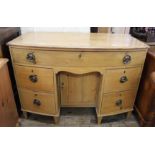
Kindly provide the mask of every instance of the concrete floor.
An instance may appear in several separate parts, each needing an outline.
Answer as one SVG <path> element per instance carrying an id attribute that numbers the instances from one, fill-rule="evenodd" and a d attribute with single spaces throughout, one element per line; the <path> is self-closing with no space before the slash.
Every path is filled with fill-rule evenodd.
<path id="1" fill-rule="evenodd" d="M 53 122 L 53 118 L 52 117 L 44 116 L 33 114 L 29 114 L 28 120 L 22 117 L 21 116 L 20 122 L 20 126 L 23 127 L 99 127 L 97 126 L 104 127 L 138 127 L 139 125 L 134 115 L 132 114 L 130 118 L 126 119 L 126 114 L 121 114 L 113 116 L 105 117 L 102 119 L 103 123 L 100 125 L 99 126 L 96 122 L 96 116 L 95 109 L 91 108 L 62 108 L 61 111 L 60 123 L 55 125 Z"/>

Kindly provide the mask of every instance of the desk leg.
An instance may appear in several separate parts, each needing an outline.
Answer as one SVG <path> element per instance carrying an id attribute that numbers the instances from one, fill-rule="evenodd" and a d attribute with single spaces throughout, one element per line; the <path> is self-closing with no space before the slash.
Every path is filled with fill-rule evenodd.
<path id="1" fill-rule="evenodd" d="M 54 119 L 54 123 L 56 124 L 60 123 L 59 122 L 60 117 L 58 116 L 54 116 L 53 119 Z"/>
<path id="2" fill-rule="evenodd" d="M 99 126 L 100 125 L 102 121 L 102 116 L 98 116 L 97 118 L 97 122 Z"/>
<path id="3" fill-rule="evenodd" d="M 23 112 L 24 118 L 27 119 L 28 117 L 28 113 L 24 111 Z"/>
<path id="4" fill-rule="evenodd" d="M 131 117 L 132 111 L 131 111 L 127 113 L 126 119 L 129 119 Z"/>

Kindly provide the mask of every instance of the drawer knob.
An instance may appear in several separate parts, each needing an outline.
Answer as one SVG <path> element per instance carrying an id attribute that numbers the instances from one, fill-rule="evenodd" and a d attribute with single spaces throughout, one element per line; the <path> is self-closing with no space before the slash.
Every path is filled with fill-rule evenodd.
<path id="1" fill-rule="evenodd" d="M 28 53 L 26 59 L 30 62 L 35 64 L 36 62 L 35 55 L 32 53 Z"/>
<path id="2" fill-rule="evenodd" d="M 37 75 L 30 75 L 29 78 L 31 82 L 36 83 L 38 80 Z"/>
<path id="3" fill-rule="evenodd" d="M 129 55 L 125 55 L 123 59 L 123 63 L 126 64 L 128 64 L 131 60 L 131 56 Z"/>
<path id="4" fill-rule="evenodd" d="M 128 78 L 126 76 L 122 76 L 120 79 L 120 83 L 124 83 L 128 81 Z"/>
<path id="5" fill-rule="evenodd" d="M 34 105 L 40 106 L 41 105 L 41 101 L 37 99 L 34 99 L 33 102 Z"/>
<path id="6" fill-rule="evenodd" d="M 116 103 L 116 106 L 121 106 L 123 102 L 122 101 L 120 98 L 119 100 L 118 100 L 114 103 Z"/>

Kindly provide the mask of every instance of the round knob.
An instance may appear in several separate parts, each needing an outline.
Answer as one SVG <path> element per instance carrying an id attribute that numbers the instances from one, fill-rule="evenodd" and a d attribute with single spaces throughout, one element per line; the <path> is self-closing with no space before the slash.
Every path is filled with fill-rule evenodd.
<path id="1" fill-rule="evenodd" d="M 123 63 L 126 64 L 128 64 L 131 60 L 131 56 L 129 55 L 125 55 L 123 59 Z"/>
<path id="2" fill-rule="evenodd" d="M 41 105 L 41 101 L 37 99 L 34 99 L 33 102 L 34 105 L 40 106 Z"/>
<path id="3" fill-rule="evenodd" d="M 30 75 L 29 78 L 31 82 L 36 83 L 38 80 L 37 75 Z"/>
<path id="4" fill-rule="evenodd" d="M 128 81 L 128 78 L 126 76 L 122 76 L 120 79 L 120 83 L 124 83 Z"/>
<path id="5" fill-rule="evenodd" d="M 26 58 L 29 62 L 36 63 L 35 56 L 33 53 L 28 53 Z"/>
<path id="6" fill-rule="evenodd" d="M 116 106 L 121 106 L 123 102 L 120 98 L 119 100 L 118 100 L 114 103 L 116 103 Z"/>

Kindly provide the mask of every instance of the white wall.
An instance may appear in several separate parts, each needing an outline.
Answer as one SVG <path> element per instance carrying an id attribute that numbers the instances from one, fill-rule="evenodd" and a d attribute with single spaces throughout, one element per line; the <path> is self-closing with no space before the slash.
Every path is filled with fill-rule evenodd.
<path id="1" fill-rule="evenodd" d="M 22 34 L 28 32 L 90 32 L 90 27 L 21 27 L 21 30 Z"/>
<path id="2" fill-rule="evenodd" d="M 23 33 L 32 32 L 90 32 L 90 27 L 21 27 L 22 35 Z M 129 33 L 129 29 L 131 28 L 128 27 L 112 27 L 112 30 L 111 27 L 109 32 L 116 33 Z"/>

